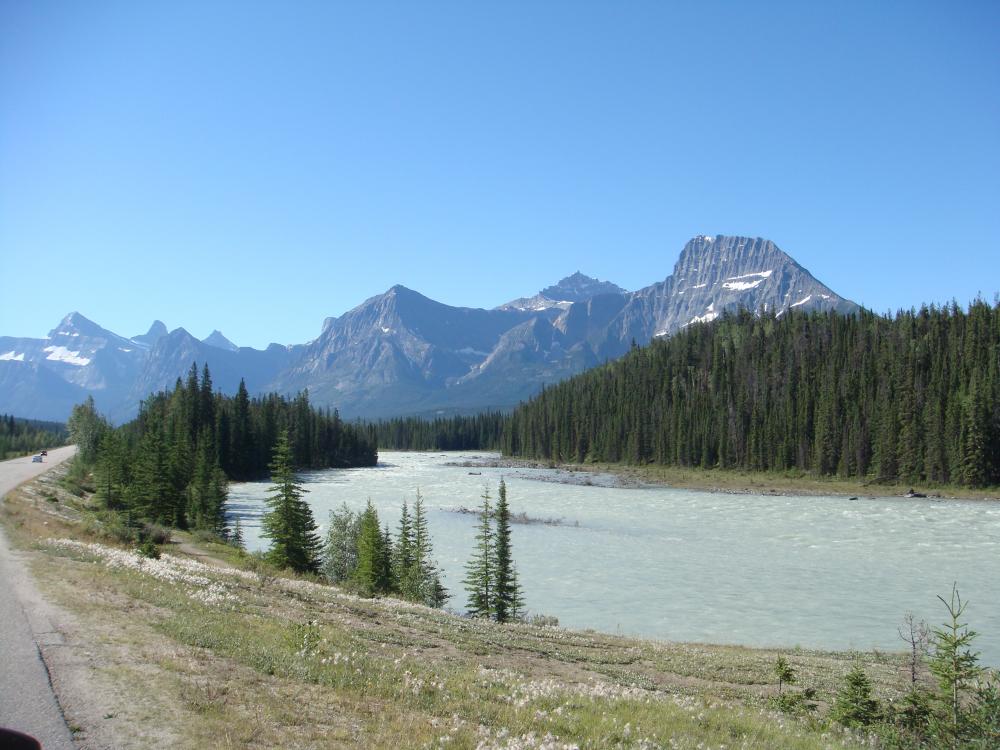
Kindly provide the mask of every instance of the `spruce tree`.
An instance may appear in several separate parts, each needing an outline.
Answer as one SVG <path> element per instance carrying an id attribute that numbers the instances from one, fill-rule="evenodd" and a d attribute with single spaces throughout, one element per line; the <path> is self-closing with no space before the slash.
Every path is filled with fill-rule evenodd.
<path id="1" fill-rule="evenodd" d="M 476 546 L 472 557 L 466 565 L 467 574 L 464 582 L 466 590 L 469 594 L 468 605 L 469 614 L 474 617 L 490 618 L 494 612 L 494 537 L 492 529 L 492 514 L 489 489 L 485 486 L 482 498 L 483 502 L 480 517 L 479 530 L 476 537 Z"/>
<path id="2" fill-rule="evenodd" d="M 418 488 L 415 498 L 413 520 L 413 550 L 414 566 L 418 580 L 418 599 L 427 606 L 442 607 L 450 596 L 442 583 L 437 565 L 433 558 L 433 547 L 429 532 L 422 496 Z"/>
<path id="3" fill-rule="evenodd" d="M 232 531 L 229 536 L 231 545 L 241 550 L 245 550 L 245 542 L 240 519 L 237 515 Z"/>
<path id="4" fill-rule="evenodd" d="M 263 536 L 272 540 L 272 545 L 267 555 L 269 561 L 279 567 L 289 567 L 298 572 L 317 571 L 320 542 L 310 507 L 303 499 L 304 493 L 301 482 L 297 479 L 292 464 L 292 456 L 287 431 L 282 431 L 279 435 L 274 450 L 271 468 L 273 486 L 266 501 L 270 509 L 263 519 Z"/>
<path id="5" fill-rule="evenodd" d="M 419 600 L 420 596 L 420 579 L 415 557 L 415 550 L 414 531 L 407 503 L 404 499 L 402 506 L 396 544 L 393 551 L 393 575 L 398 584 L 399 591 L 404 598 Z"/>
<path id="6" fill-rule="evenodd" d="M 854 727 L 865 727 L 875 723 L 879 716 L 879 708 L 877 700 L 872 696 L 872 684 L 860 664 L 855 664 L 846 677 L 844 687 L 838 692 L 831 713 L 832 718 L 845 726 Z"/>
<path id="7" fill-rule="evenodd" d="M 354 585 L 363 596 L 370 596 L 386 593 L 384 589 L 383 562 L 385 558 L 384 547 L 384 538 L 380 529 L 378 515 L 370 499 L 365 510 L 361 513 L 357 541 L 357 562 L 353 576 Z"/>
<path id="8" fill-rule="evenodd" d="M 497 622 L 505 622 L 515 619 L 519 614 L 521 595 L 512 555 L 510 516 L 505 482 L 501 479 L 498 490 L 498 497 L 495 514 L 494 565 L 495 582 L 493 588 L 493 613 Z"/>
<path id="9" fill-rule="evenodd" d="M 984 670 L 978 665 L 978 653 L 971 651 L 971 644 L 978 634 L 961 621 L 968 604 L 962 600 L 955 584 L 949 600 L 938 597 L 948 610 L 948 621 L 932 631 L 932 654 L 929 665 L 930 670 L 937 679 L 939 688 L 938 701 L 941 708 L 937 720 L 933 722 L 933 730 L 943 745 L 958 748 L 967 729 L 966 696 Z"/>

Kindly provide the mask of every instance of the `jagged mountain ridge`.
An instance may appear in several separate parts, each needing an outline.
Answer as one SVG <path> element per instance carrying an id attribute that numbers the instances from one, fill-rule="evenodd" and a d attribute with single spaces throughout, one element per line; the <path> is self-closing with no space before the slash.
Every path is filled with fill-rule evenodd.
<path id="1" fill-rule="evenodd" d="M 613 294 L 628 294 L 625 290 L 615 284 L 589 277 L 578 271 L 562 279 L 554 285 L 547 287 L 533 297 L 517 299 L 500 306 L 496 309 L 508 309 L 537 312 L 556 308 L 563 311 L 576 302 L 583 302 L 600 295 Z"/>
<path id="2" fill-rule="evenodd" d="M 0 411 L 36 418 L 65 419 L 73 402 L 91 393 L 103 411 L 117 421 L 130 417 L 148 393 L 167 388 L 186 373 L 192 361 L 209 364 L 216 388 L 233 394 L 242 376 L 252 393 L 271 390 L 291 394 L 308 387 L 313 403 L 339 408 L 344 416 L 378 417 L 510 407 L 535 393 L 545 383 L 552 383 L 626 352 L 633 341 L 644 343 L 737 308 L 783 312 L 790 309 L 855 310 L 858 306 L 831 291 L 767 239 L 699 235 L 685 245 L 670 277 L 634 292 L 576 273 L 530 297 L 524 297 L 491 310 L 448 306 L 398 284 L 337 318 L 326 318 L 320 336 L 306 344 L 291 346 L 273 344 L 263 351 L 233 345 L 218 330 L 201 342 L 180 327 L 170 332 L 157 320 L 145 335 L 125 339 L 73 312 L 45 339 L 0 338 Z"/>

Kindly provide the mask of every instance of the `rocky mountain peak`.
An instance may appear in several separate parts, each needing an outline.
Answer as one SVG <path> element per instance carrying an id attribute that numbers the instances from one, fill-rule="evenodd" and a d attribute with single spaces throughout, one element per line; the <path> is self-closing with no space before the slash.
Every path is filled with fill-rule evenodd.
<path id="1" fill-rule="evenodd" d="M 74 311 L 65 316 L 56 327 L 49 332 L 49 338 L 67 337 L 96 337 L 101 338 L 118 337 L 87 318 L 78 312 Z"/>
<path id="2" fill-rule="evenodd" d="M 237 351 L 239 347 L 237 346 L 223 335 L 218 329 L 214 329 L 209 336 L 202 340 L 203 343 L 209 346 L 229 351 Z"/>
<path id="3" fill-rule="evenodd" d="M 571 302 L 584 301 L 602 294 L 623 294 L 627 291 L 612 283 L 587 276 L 578 271 L 573 274 L 564 278 L 557 283 L 542 290 L 539 294 L 554 301 L 567 301 Z"/>
<path id="4" fill-rule="evenodd" d="M 583 302 L 598 296 L 608 294 L 627 294 L 627 291 L 612 283 L 587 276 L 578 271 L 573 274 L 542 290 L 533 297 L 517 299 L 500 306 L 498 309 L 530 311 L 542 311 L 555 308 L 565 309 L 575 302 Z"/>
<path id="5" fill-rule="evenodd" d="M 157 319 L 151 325 L 147 333 L 134 336 L 130 339 L 134 342 L 148 346 L 152 346 L 157 340 L 167 335 L 168 330 L 164 323 Z"/>

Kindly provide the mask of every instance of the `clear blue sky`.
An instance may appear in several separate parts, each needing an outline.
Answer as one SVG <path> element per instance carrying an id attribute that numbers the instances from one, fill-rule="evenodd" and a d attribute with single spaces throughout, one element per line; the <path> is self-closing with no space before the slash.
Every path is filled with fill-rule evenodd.
<path id="1" fill-rule="evenodd" d="M 704 232 L 770 237 L 837 292 L 880 311 L 955 298 L 963 304 L 980 292 L 991 301 L 1000 281 L 1000 2 L 691 3 L 633 2 L 375 3 L 287 2 L 0 2 L 0 334 L 42 336 L 72 309 L 125 336 L 143 332 L 155 317 L 202 337 L 217 327 L 240 345 L 301 342 L 317 335 L 322 322 L 399 282 L 448 304 L 489 307 L 535 291 L 578 269 L 633 290 L 667 277 L 686 239 Z"/>

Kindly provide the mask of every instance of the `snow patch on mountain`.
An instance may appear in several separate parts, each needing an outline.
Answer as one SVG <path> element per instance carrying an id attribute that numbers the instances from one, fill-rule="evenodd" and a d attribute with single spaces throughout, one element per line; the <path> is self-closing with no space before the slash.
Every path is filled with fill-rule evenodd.
<path id="1" fill-rule="evenodd" d="M 90 364 L 91 359 L 86 357 L 81 357 L 81 351 L 71 351 L 63 346 L 48 346 L 42 350 L 50 354 L 45 358 L 51 361 L 58 361 L 77 366 L 85 366 Z"/>
<path id="2" fill-rule="evenodd" d="M 23 362 L 25 357 L 25 353 L 17 353 L 14 351 L 10 351 L 0 355 L 0 361 L 19 361 Z"/>

